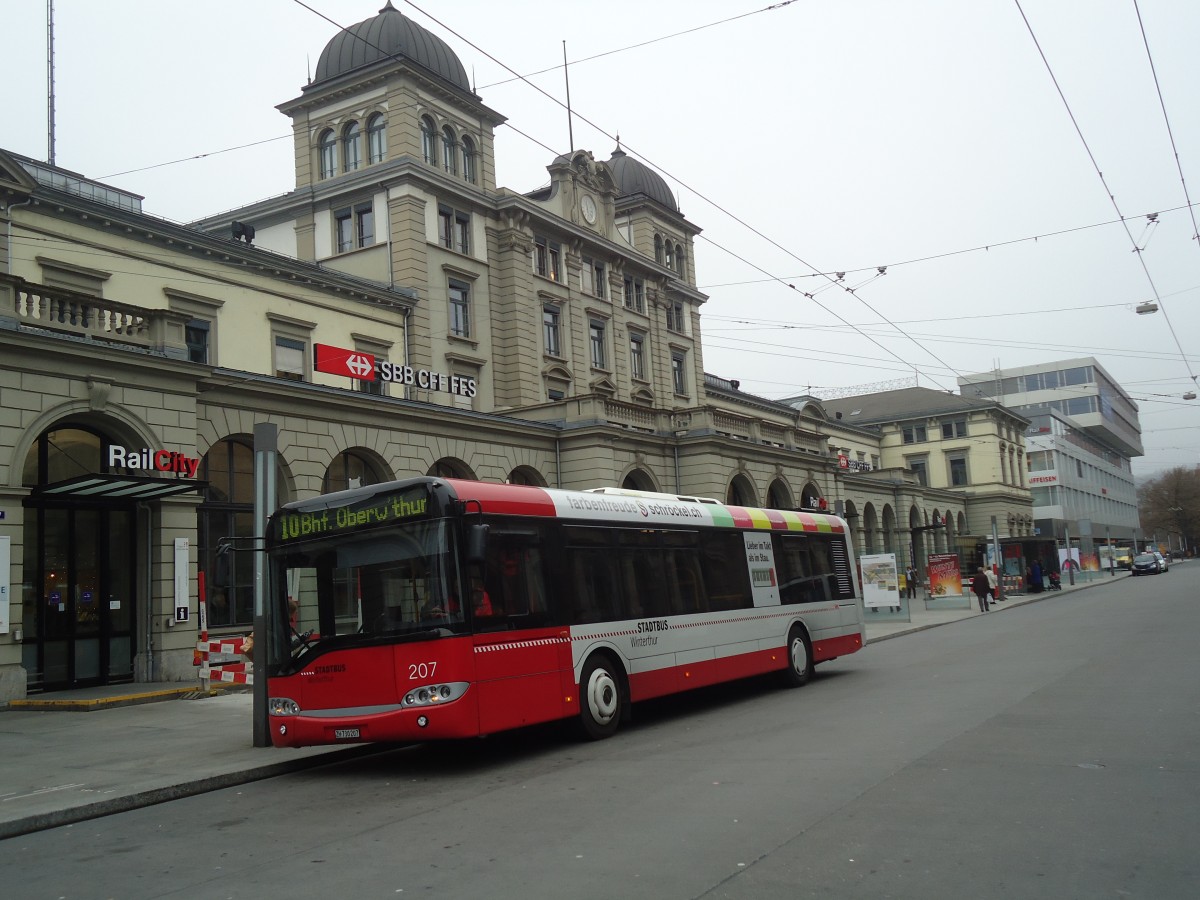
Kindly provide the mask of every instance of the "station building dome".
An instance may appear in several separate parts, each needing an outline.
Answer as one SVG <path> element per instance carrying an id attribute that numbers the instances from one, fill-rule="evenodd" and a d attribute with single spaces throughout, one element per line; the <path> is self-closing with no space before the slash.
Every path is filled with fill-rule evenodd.
<path id="1" fill-rule="evenodd" d="M 629 156 L 618 147 L 607 162 L 617 186 L 621 198 L 631 197 L 641 194 L 678 214 L 679 209 L 674 196 L 663 177 L 648 166 Z"/>
<path id="2" fill-rule="evenodd" d="M 444 41 L 400 13 L 390 1 L 374 16 L 345 29 L 332 38 L 321 53 L 311 87 L 393 57 L 403 57 L 462 90 L 470 92 L 470 84 L 464 67 L 457 56 Z"/>

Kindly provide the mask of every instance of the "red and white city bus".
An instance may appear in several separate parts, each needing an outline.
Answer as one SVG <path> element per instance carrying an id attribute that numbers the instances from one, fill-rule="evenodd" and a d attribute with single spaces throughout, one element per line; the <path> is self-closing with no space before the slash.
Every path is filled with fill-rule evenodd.
<path id="1" fill-rule="evenodd" d="M 745 508 L 685 497 L 610 489 L 580 492 L 423 477 L 345 491 L 287 504 L 272 516 L 268 531 L 272 609 L 268 611 L 270 728 L 276 746 L 463 738 L 574 716 L 591 739 L 612 735 L 637 701 L 774 670 L 797 687 L 810 679 L 814 664 L 858 651 L 863 645 L 863 623 L 853 555 L 844 520 L 829 515 Z"/>

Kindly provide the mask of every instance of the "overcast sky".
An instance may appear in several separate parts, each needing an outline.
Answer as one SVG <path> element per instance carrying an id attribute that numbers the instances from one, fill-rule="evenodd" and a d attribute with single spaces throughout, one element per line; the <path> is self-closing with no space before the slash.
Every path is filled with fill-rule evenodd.
<path id="1" fill-rule="evenodd" d="M 400 11 L 447 41 L 458 54 L 486 104 L 510 119 L 497 133 L 498 182 L 522 193 L 547 184 L 546 164 L 570 148 L 565 109 L 503 67 L 525 75 L 541 90 L 563 101 L 563 41 L 569 59 L 575 145 L 607 160 L 619 133 L 623 148 L 663 173 L 688 218 L 704 230 L 695 247 L 699 286 L 711 297 L 702 310 L 706 372 L 741 381 L 742 389 L 771 399 L 915 379 L 923 386 L 956 390 L 956 375 L 1094 355 L 1139 404 L 1147 456 L 1134 462 L 1135 474 L 1200 463 L 1200 401 L 1182 400 L 1200 372 L 1200 245 L 1187 201 L 1200 202 L 1200 3 L 1192 0 L 795 0 L 791 3 L 621 0 L 545 7 L 480 0 L 393 2 Z M 273 107 L 298 95 L 336 26 L 294 0 L 55 0 L 56 164 L 144 195 L 144 211 L 183 222 L 285 192 L 294 186 L 289 120 Z M 45 0 L 6 0 L 0 147 L 42 159 L 47 157 Z M 374 15 L 384 0 L 305 0 L 308 6 L 344 27 Z M 1161 312 L 1139 317 L 1134 307 L 1151 299 Z"/>

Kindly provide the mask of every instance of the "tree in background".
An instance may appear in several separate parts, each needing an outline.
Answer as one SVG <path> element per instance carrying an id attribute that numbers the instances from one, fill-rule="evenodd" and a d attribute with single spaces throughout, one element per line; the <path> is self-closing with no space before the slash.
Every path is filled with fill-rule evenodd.
<path id="1" fill-rule="evenodd" d="M 1200 467 L 1176 467 L 1145 483 L 1138 490 L 1139 512 L 1143 536 L 1156 534 L 1161 542 L 1166 535 L 1174 535 L 1175 542 L 1181 537 L 1188 552 L 1194 554 L 1197 548 L 1197 539 L 1200 535 Z"/>

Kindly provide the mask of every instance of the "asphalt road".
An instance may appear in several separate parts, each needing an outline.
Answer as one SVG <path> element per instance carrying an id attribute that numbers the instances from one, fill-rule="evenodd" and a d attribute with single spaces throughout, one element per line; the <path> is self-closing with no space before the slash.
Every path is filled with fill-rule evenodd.
<path id="1" fill-rule="evenodd" d="M 1130 579 L 883 642 L 821 669 L 811 685 L 793 692 L 759 680 L 639 707 L 634 725 L 607 742 L 579 744 L 559 726 L 460 744 L 414 747 L 0 842 L 5 898 L 383 898 L 745 898 L 1055 898 L 1191 898 L 1200 895 L 1200 656 L 1194 647 L 1200 631 L 1200 563 L 1188 563 L 1155 578 Z"/>

